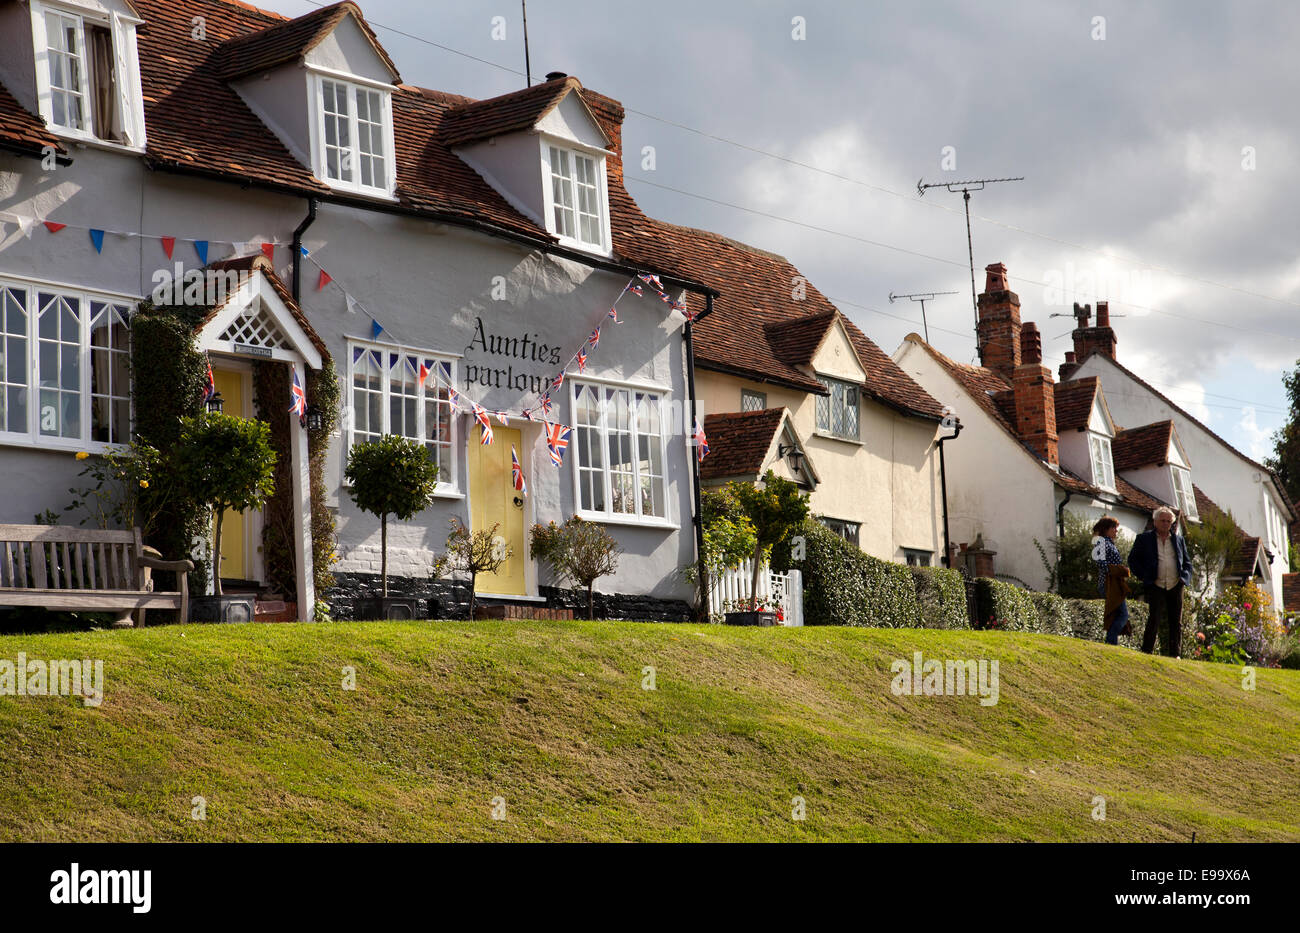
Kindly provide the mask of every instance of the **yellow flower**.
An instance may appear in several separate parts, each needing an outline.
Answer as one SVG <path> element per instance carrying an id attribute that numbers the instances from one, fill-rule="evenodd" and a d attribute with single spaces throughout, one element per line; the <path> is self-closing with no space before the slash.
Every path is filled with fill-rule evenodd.
<path id="1" fill-rule="evenodd" d="M 82 460 L 86 459 L 90 456 L 88 452 L 81 451 L 76 454 L 76 460 Z"/>
<path id="2" fill-rule="evenodd" d="M 150 483 L 146 480 L 140 480 L 139 483 L 140 488 L 148 489 Z"/>

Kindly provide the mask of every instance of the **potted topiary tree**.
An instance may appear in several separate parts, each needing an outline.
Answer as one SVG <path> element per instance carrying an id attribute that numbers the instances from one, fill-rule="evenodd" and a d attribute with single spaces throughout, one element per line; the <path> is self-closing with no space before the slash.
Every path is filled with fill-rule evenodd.
<path id="1" fill-rule="evenodd" d="M 255 597 L 248 595 L 223 595 L 220 564 L 222 526 L 226 510 L 242 511 L 261 507 L 274 490 L 273 472 L 276 456 L 271 444 L 269 426 L 262 422 L 220 413 L 206 412 L 184 419 L 176 459 L 180 481 L 193 497 L 215 513 L 213 552 L 213 595 L 193 597 L 190 602 L 192 620 L 198 622 L 236 622 L 254 620 Z"/>
<path id="2" fill-rule="evenodd" d="M 533 557 L 548 564 L 558 580 L 570 582 L 587 590 L 588 619 L 594 619 L 594 581 L 602 576 L 614 574 L 622 548 L 603 526 L 582 520 L 576 515 L 571 517 L 563 524 L 534 525 L 531 534 L 531 552 Z"/>
<path id="3" fill-rule="evenodd" d="M 759 610 L 758 581 L 766 562 L 774 548 L 782 544 L 795 528 L 801 525 L 808 513 L 808 496 L 802 493 L 794 482 L 779 477 L 769 469 L 763 478 L 762 485 L 732 482 L 729 486 L 738 504 L 752 525 L 754 536 L 753 564 L 748 612 L 726 612 L 725 623 L 739 625 L 776 625 L 777 613 L 773 610 Z"/>
<path id="4" fill-rule="evenodd" d="M 414 619 L 417 615 L 417 599 L 413 597 L 390 597 L 387 568 L 387 522 L 390 514 L 405 522 L 428 506 L 436 488 L 438 473 L 426 447 L 417 441 L 396 435 L 386 435 L 376 440 L 356 445 L 351 450 L 345 472 L 351 497 L 360 509 L 381 518 L 381 565 L 382 593 L 381 597 L 357 600 L 357 617 L 364 619 Z"/>

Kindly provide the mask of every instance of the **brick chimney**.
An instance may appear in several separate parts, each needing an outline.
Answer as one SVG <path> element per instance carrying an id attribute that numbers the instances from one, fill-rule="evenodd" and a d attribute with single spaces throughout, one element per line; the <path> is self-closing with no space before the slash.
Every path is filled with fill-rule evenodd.
<path id="1" fill-rule="evenodd" d="M 1020 342 L 1022 361 L 1015 369 L 1013 381 L 1017 431 L 1022 440 L 1042 459 L 1052 466 L 1059 466 L 1059 459 L 1054 398 L 1054 382 L 1050 369 L 1042 364 L 1041 337 L 1037 327 L 1033 322 L 1025 322 L 1020 328 Z"/>
<path id="2" fill-rule="evenodd" d="M 1000 262 L 986 266 L 986 288 L 977 298 L 978 321 L 977 332 L 981 364 L 994 372 L 1006 381 L 1010 383 L 1021 360 L 1020 333 L 1020 304 L 1018 296 L 1008 288 L 1005 265 Z"/>
<path id="3" fill-rule="evenodd" d="M 1069 377 L 1078 367 L 1077 357 L 1075 351 L 1065 351 L 1065 360 L 1059 368 L 1059 378 L 1062 382 L 1067 381 Z"/>
<path id="4" fill-rule="evenodd" d="M 1097 320 L 1095 326 L 1089 326 L 1089 319 L 1091 315 L 1091 306 L 1075 304 L 1074 309 L 1078 325 L 1072 334 L 1077 361 L 1081 364 L 1094 354 L 1100 354 L 1112 360 L 1116 358 L 1117 337 L 1110 325 L 1108 302 L 1098 301 L 1097 306 Z"/>

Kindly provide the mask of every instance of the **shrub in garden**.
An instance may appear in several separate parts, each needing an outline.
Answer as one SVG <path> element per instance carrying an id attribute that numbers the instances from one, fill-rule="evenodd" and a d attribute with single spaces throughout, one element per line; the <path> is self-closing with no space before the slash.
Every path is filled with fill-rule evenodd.
<path id="1" fill-rule="evenodd" d="M 758 582 L 765 561 L 774 548 L 785 543 L 808 515 L 808 496 L 800 491 L 797 484 L 777 476 L 771 469 L 764 474 L 762 485 L 732 482 L 727 487 L 752 525 L 755 538 L 750 590 L 751 594 L 750 611 L 755 611 L 758 589 Z"/>
<path id="2" fill-rule="evenodd" d="M 1004 630 L 1033 632 L 1038 631 L 1039 619 L 1037 609 L 1030 592 L 1007 582 L 990 578 L 976 578 L 976 589 L 978 616 L 984 628 Z"/>
<path id="3" fill-rule="evenodd" d="M 967 609 L 964 579 L 959 571 L 940 567 L 910 567 L 920 609 L 920 627 L 947 629 L 970 629 L 970 624 Z"/>
<path id="4" fill-rule="evenodd" d="M 795 561 L 790 565 L 801 570 L 803 576 L 805 624 L 883 627 L 921 627 L 921 609 L 910 568 L 870 557 L 815 520 L 806 520 L 796 533 L 804 536 L 805 554 L 803 561 Z"/>
<path id="5" fill-rule="evenodd" d="M 480 573 L 494 573 L 512 556 L 512 547 L 498 535 L 499 523 L 494 523 L 490 528 L 471 531 L 453 516 L 450 520 L 451 530 L 446 542 L 446 552 L 436 560 L 432 576 L 436 579 L 449 569 L 469 576 L 469 619 L 474 620 L 476 579 Z"/>
<path id="6" fill-rule="evenodd" d="M 415 440 L 396 435 L 385 435 L 380 439 L 352 446 L 344 476 L 350 485 L 349 493 L 359 508 L 381 518 L 381 542 L 382 596 L 388 598 L 387 551 L 387 522 L 389 514 L 405 522 L 427 507 L 431 500 L 437 483 L 437 471 L 425 446 Z"/>
<path id="7" fill-rule="evenodd" d="M 600 577 L 613 574 L 617 569 L 621 547 L 603 525 L 585 521 L 574 515 L 561 526 L 552 521 L 546 526 L 535 524 L 531 533 L 531 553 L 534 558 L 548 564 L 557 578 L 568 581 L 585 589 L 587 593 L 588 618 L 594 618 L 594 581 Z"/>
<path id="8" fill-rule="evenodd" d="M 216 519 L 214 536 L 212 570 L 215 595 L 221 596 L 220 555 L 223 518 L 227 510 L 241 511 L 261 507 L 273 491 L 273 479 L 276 457 L 271 445 L 269 426 L 262 422 L 220 413 L 204 413 L 184 419 L 176 455 L 180 480 L 193 497 L 215 511 Z"/>

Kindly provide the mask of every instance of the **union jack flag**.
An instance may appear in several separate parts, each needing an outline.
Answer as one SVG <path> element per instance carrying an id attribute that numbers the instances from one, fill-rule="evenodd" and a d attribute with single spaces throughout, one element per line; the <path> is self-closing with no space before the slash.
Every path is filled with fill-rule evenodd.
<path id="1" fill-rule="evenodd" d="M 494 437 L 490 422 L 479 422 L 482 423 L 480 444 L 484 446 L 492 445 Z"/>
<path id="2" fill-rule="evenodd" d="M 623 323 L 617 319 L 617 311 L 616 307 L 611 307 L 609 312 L 608 317 L 614 320 L 615 323 Z"/>
<path id="3" fill-rule="evenodd" d="M 597 348 L 599 340 L 600 330 L 598 325 L 593 331 L 589 338 L 590 347 L 593 351 Z"/>
<path id="4" fill-rule="evenodd" d="M 564 378 L 564 373 L 560 372 L 553 380 L 551 386 L 553 390 L 559 390 L 562 386 Z"/>
<path id="5" fill-rule="evenodd" d="M 214 377 L 209 357 L 205 354 L 207 373 L 203 391 L 203 400 L 205 404 L 216 394 L 216 390 Z"/>
<path id="6" fill-rule="evenodd" d="M 460 394 L 453 388 L 448 387 L 448 399 L 450 404 L 453 408 L 458 409 L 460 405 Z"/>
<path id="7" fill-rule="evenodd" d="M 488 412 L 476 403 L 474 402 L 472 410 L 474 417 L 483 427 L 488 439 L 482 442 L 486 444 L 491 443 L 491 426 Z"/>
<path id="8" fill-rule="evenodd" d="M 564 452 L 568 446 L 571 428 L 561 424 L 553 424 L 546 422 L 546 444 L 553 463 L 558 467 L 562 466 Z"/>
<path id="9" fill-rule="evenodd" d="M 542 395 L 539 401 L 539 407 L 544 415 L 548 415 L 551 410 L 552 402 L 549 393 Z"/>
<path id="10" fill-rule="evenodd" d="M 625 292 L 631 292 L 639 296 L 643 296 L 643 291 L 642 287 L 633 283 L 629 283 L 625 289 Z"/>
<path id="11" fill-rule="evenodd" d="M 291 391 L 292 404 L 289 413 L 297 413 L 300 419 L 305 418 L 307 406 L 305 393 L 299 379 L 298 372 L 294 367 Z"/>
<path id="12" fill-rule="evenodd" d="M 580 373 L 581 372 L 585 371 L 585 367 L 587 359 L 587 353 L 583 350 L 579 350 L 575 358 L 578 364 Z"/>
<path id="13" fill-rule="evenodd" d="M 523 409 L 522 416 L 527 420 L 531 422 L 534 420 L 531 409 Z"/>
<path id="14" fill-rule="evenodd" d="M 658 276 L 656 275 L 639 274 L 638 277 L 643 281 L 651 285 L 658 290 L 662 290 L 662 285 Z"/>
<path id="15" fill-rule="evenodd" d="M 495 416 L 501 425 L 507 427 L 509 426 L 508 415 L 505 411 L 496 411 Z"/>
<path id="16" fill-rule="evenodd" d="M 520 463 L 518 459 L 515 447 L 511 445 L 512 482 L 513 488 L 527 497 L 527 488 Z"/>
<path id="17" fill-rule="evenodd" d="M 697 457 L 700 462 L 709 454 L 709 448 L 704 430 L 700 422 L 697 417 L 695 424 L 694 439 L 697 449 Z"/>

